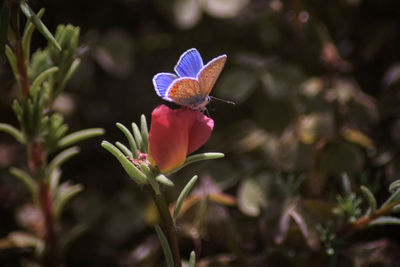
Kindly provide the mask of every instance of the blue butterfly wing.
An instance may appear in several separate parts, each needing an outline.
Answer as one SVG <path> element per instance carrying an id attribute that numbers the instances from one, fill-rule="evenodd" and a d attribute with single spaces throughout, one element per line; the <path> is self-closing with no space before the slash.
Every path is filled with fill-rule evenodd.
<path id="1" fill-rule="evenodd" d="M 175 72 L 177 73 L 179 77 L 189 77 L 196 78 L 196 77 L 199 72 L 203 67 L 203 61 L 198 51 L 194 48 L 192 48 L 183 53 L 178 61 L 178 62 L 174 68 Z"/>
<path id="2" fill-rule="evenodd" d="M 159 73 L 153 77 L 153 85 L 157 95 L 168 101 L 173 101 L 168 97 L 167 93 L 168 89 L 173 82 L 178 78 L 175 74 L 169 73 Z"/>

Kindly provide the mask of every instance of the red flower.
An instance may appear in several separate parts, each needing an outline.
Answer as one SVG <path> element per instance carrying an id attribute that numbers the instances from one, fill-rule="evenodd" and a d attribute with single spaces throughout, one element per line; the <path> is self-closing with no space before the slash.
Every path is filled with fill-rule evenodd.
<path id="1" fill-rule="evenodd" d="M 174 169 L 182 165 L 185 161 L 187 155 L 193 152 L 202 146 L 209 138 L 214 125 L 214 121 L 198 111 L 183 107 L 173 110 L 164 105 L 160 105 L 153 111 L 149 136 L 149 159 L 154 164 L 164 173 Z"/>

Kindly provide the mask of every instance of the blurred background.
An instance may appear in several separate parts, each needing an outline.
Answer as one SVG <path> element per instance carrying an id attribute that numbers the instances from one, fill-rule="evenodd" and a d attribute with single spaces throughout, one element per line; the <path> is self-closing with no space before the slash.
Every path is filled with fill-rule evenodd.
<path id="1" fill-rule="evenodd" d="M 216 124 L 211 138 L 201 150 L 224 152 L 226 158 L 193 164 L 171 177 L 176 184 L 176 189 L 166 189 L 171 202 L 185 183 L 196 173 L 201 178 L 182 217 L 178 221 L 182 257 L 187 258 L 194 247 L 199 253 L 199 266 L 330 266 L 395 266 L 400 263 L 399 230 L 394 226 L 381 226 L 360 231 L 336 244 L 334 256 L 321 241 L 320 227 L 337 222 L 332 210 L 337 204 L 337 195 L 342 194 L 341 174 L 347 172 L 354 192 L 362 185 L 369 187 L 381 204 L 387 197 L 389 184 L 400 175 L 400 1 L 348 0 L 326 1 L 307 0 L 140 0 L 86 1 L 37 0 L 29 3 L 35 11 L 46 8 L 43 20 L 52 32 L 60 24 L 72 24 L 81 28 L 80 55 L 83 59 L 82 64 L 55 107 L 65 115 L 71 131 L 92 127 L 104 127 L 106 132 L 105 136 L 80 143 L 81 153 L 65 165 L 62 179 L 84 184 L 85 189 L 68 206 L 62 220 L 65 229 L 80 223 L 89 229 L 71 244 L 65 260 L 68 266 L 163 266 L 163 255 L 151 224 L 157 221 L 156 212 L 150 197 L 129 179 L 116 160 L 100 146 L 101 140 L 125 141 L 123 135 L 115 126 L 116 121 L 127 125 L 138 121 L 142 113 L 148 118 L 155 107 L 165 102 L 155 94 L 151 79 L 157 72 L 171 72 L 180 55 L 189 48 L 196 47 L 206 62 L 221 54 L 228 54 L 228 62 L 210 95 L 236 102 L 235 106 L 214 100 L 207 107 Z M 25 150 L 10 137 L 0 133 L 0 240 L 10 232 L 27 227 L 20 218 L 29 206 L 29 194 L 20 182 L 8 174 L 8 166 L 13 165 L 24 167 Z M 2 61 L 0 68 L 0 121 L 18 125 L 10 106 L 17 92 L 10 67 Z M 0 249 L 0 266 L 18 266 L 21 259 L 32 257 L 31 249 Z M 35 32 L 32 45 L 36 49 L 45 45 L 45 39 Z"/>

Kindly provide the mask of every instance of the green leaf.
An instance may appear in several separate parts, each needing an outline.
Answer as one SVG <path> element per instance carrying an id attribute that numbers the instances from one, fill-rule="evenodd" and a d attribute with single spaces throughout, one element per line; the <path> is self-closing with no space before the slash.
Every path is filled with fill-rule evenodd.
<path id="1" fill-rule="evenodd" d="M 192 155 L 186 158 L 185 163 L 181 166 L 165 174 L 169 175 L 175 173 L 186 166 L 195 162 L 206 160 L 214 159 L 218 159 L 224 157 L 224 155 L 223 153 L 213 152 L 206 152 L 208 153 L 204 153 Z"/>
<path id="2" fill-rule="evenodd" d="M 5 59 L 5 48 L 8 38 L 8 30 L 10 18 L 11 9 L 10 8 L 9 1 L 4 1 L 1 9 L 0 16 L 0 59 L 3 60 Z"/>
<path id="3" fill-rule="evenodd" d="M 105 131 L 101 128 L 91 128 L 89 129 L 81 130 L 70 134 L 62 138 L 58 143 L 57 148 L 63 148 L 84 140 L 90 138 L 98 136 L 103 135 Z"/>
<path id="4" fill-rule="evenodd" d="M 370 226 L 380 225 L 393 224 L 400 225 L 400 218 L 393 217 L 389 216 L 383 216 L 374 220 L 369 223 Z"/>
<path id="5" fill-rule="evenodd" d="M 141 185 L 147 184 L 147 177 L 141 171 L 136 168 L 134 164 L 129 161 L 120 150 L 110 143 L 106 141 L 101 142 L 101 146 L 110 152 L 120 163 L 129 176 L 137 183 Z"/>
<path id="6" fill-rule="evenodd" d="M 80 192 L 83 190 L 83 186 L 81 184 L 73 185 L 64 184 L 59 187 L 57 194 L 57 195 L 54 201 L 54 218 L 57 220 L 60 216 L 65 206 L 71 198 L 75 196 Z"/>
<path id="7" fill-rule="evenodd" d="M 52 159 L 48 165 L 47 169 L 47 173 L 46 177 L 50 177 L 50 174 L 57 168 L 58 168 L 65 162 L 69 159 L 76 155 L 80 152 L 80 149 L 76 146 L 69 148 L 64 150 Z"/>
<path id="8" fill-rule="evenodd" d="M 116 142 L 115 145 L 123 152 L 125 156 L 132 158 L 133 158 L 133 155 L 131 151 L 123 144 L 119 142 Z"/>
<path id="9" fill-rule="evenodd" d="M 389 192 L 393 194 L 396 190 L 400 188 L 400 180 L 397 180 L 392 183 L 391 184 L 389 187 Z"/>
<path id="10" fill-rule="evenodd" d="M 11 68 L 16 79 L 18 76 L 19 71 L 18 70 L 16 58 L 11 48 L 7 45 L 5 47 L 5 54 L 7 58 Z"/>
<path id="11" fill-rule="evenodd" d="M 174 263 L 171 250 L 166 238 L 163 232 L 159 226 L 157 225 L 155 225 L 155 229 L 160 242 L 165 256 L 166 257 L 167 267 L 174 267 Z"/>
<path id="12" fill-rule="evenodd" d="M 14 167 L 9 168 L 9 172 L 17 178 L 26 186 L 30 193 L 32 197 L 36 202 L 37 200 L 38 191 L 36 182 L 29 174 L 22 170 Z"/>
<path id="13" fill-rule="evenodd" d="M 184 201 L 194 186 L 197 180 L 198 180 L 198 176 L 196 175 L 192 177 L 192 178 L 186 185 L 181 192 L 177 200 L 176 205 L 174 211 L 173 218 L 175 221 L 178 216 L 182 205 Z"/>
<path id="14" fill-rule="evenodd" d="M 61 51 L 61 47 L 60 46 L 57 42 L 56 40 L 47 28 L 40 19 L 31 9 L 25 1 L 21 1 L 20 4 L 21 11 L 24 13 L 27 18 L 28 19 L 33 23 L 38 30 L 49 42 L 51 44 L 59 51 Z"/>
<path id="15" fill-rule="evenodd" d="M 363 193 L 369 204 L 369 209 L 367 215 L 367 216 L 371 216 L 375 211 L 377 206 L 377 203 L 375 197 L 371 191 L 366 187 L 363 184 L 360 188 L 361 192 Z"/>
<path id="16" fill-rule="evenodd" d="M 30 47 L 31 39 L 34 29 L 35 28 L 31 21 L 28 20 L 26 24 L 22 38 L 22 42 L 23 50 L 25 54 L 25 59 L 29 60 L 30 51 Z M 45 10 L 43 7 L 42 10 L 41 8 L 37 14 L 37 16 L 40 20 L 43 15 L 45 11 Z"/>
<path id="17" fill-rule="evenodd" d="M 153 174 L 151 170 L 148 166 L 147 164 L 143 163 L 140 164 L 140 165 L 143 172 L 149 177 L 149 176 L 153 176 Z"/>
<path id="18" fill-rule="evenodd" d="M 190 253 L 190 257 L 188 266 L 191 267 L 196 267 L 196 256 L 195 251 L 193 251 Z"/>
<path id="19" fill-rule="evenodd" d="M 39 87 L 49 76 L 58 71 L 58 67 L 52 67 L 40 73 L 35 79 L 32 84 L 31 89 L 32 92 L 36 92 L 36 89 L 37 91 Z"/>
<path id="20" fill-rule="evenodd" d="M 12 108 L 19 122 L 23 121 L 22 120 L 22 112 L 23 114 L 22 108 L 20 104 L 17 99 L 14 99 L 13 103 L 12 104 Z"/>
<path id="21" fill-rule="evenodd" d="M 143 141 L 143 150 L 146 154 L 148 151 L 148 136 L 149 136 L 148 132 L 148 128 L 145 115 L 142 114 L 141 117 L 141 127 L 140 127 L 142 139 Z"/>
<path id="22" fill-rule="evenodd" d="M 382 204 L 381 208 L 383 208 L 392 203 L 400 198 L 400 188 L 397 188 L 387 200 L 386 200 L 384 204 Z"/>
<path id="23" fill-rule="evenodd" d="M 116 125 L 123 133 L 128 140 L 132 154 L 133 154 L 134 158 L 137 158 L 138 156 L 138 154 L 137 149 L 136 142 L 132 134 L 124 125 L 120 123 L 116 123 Z"/>
<path id="24" fill-rule="evenodd" d="M 140 149 L 138 150 L 144 151 L 144 146 L 141 133 L 139 129 L 139 128 L 136 123 L 132 123 L 132 131 L 136 141 L 137 147 Z"/>
<path id="25" fill-rule="evenodd" d="M 55 195 L 58 187 L 62 171 L 58 168 L 56 168 L 50 173 L 49 180 L 49 184 L 50 192 L 54 195 Z"/>
<path id="26" fill-rule="evenodd" d="M 55 95 L 52 96 L 54 100 L 58 95 L 58 94 L 62 92 L 65 87 L 65 86 L 67 83 L 71 78 L 74 73 L 75 73 L 81 62 L 82 61 L 78 58 L 76 58 L 72 63 L 64 77 L 57 89 Z"/>
<path id="27" fill-rule="evenodd" d="M 173 182 L 164 175 L 162 174 L 160 174 L 156 176 L 156 181 L 170 187 L 174 187 L 176 185 Z"/>
<path id="28" fill-rule="evenodd" d="M 11 125 L 4 123 L 0 123 L 0 131 L 7 133 L 16 139 L 19 143 L 24 144 L 25 141 L 22 133 L 18 129 Z"/>

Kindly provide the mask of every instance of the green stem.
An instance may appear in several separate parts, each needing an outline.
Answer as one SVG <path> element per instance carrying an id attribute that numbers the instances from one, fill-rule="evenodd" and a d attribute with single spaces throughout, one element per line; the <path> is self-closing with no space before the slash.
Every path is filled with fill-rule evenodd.
<path id="1" fill-rule="evenodd" d="M 167 203 L 165 199 L 161 193 L 157 194 L 152 188 L 152 195 L 160 216 L 161 222 L 161 226 L 165 235 L 167 238 L 169 245 L 171 249 L 175 267 L 182 267 L 179 249 L 177 236 L 175 226 L 170 212 Z"/>

